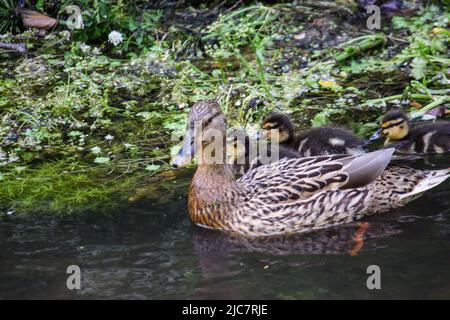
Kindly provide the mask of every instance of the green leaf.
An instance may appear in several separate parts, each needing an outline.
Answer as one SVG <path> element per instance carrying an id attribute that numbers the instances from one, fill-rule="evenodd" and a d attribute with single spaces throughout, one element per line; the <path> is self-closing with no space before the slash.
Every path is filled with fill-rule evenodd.
<path id="1" fill-rule="evenodd" d="M 213 77 L 220 78 L 222 77 L 222 71 L 219 69 L 214 69 L 211 73 Z"/>
<path id="2" fill-rule="evenodd" d="M 144 39 L 142 35 L 141 35 L 137 37 L 136 40 L 136 44 L 140 46 L 143 42 Z"/>
<path id="3" fill-rule="evenodd" d="M 374 122 L 369 122 L 371 123 L 367 123 L 360 125 L 358 125 L 356 130 L 358 136 L 367 137 L 368 137 L 374 133 L 378 128 L 379 130 L 379 124 Z"/>
<path id="4" fill-rule="evenodd" d="M 159 170 L 162 167 L 159 165 L 147 165 L 145 169 L 146 171 L 150 171 L 151 172 Z"/>
<path id="5" fill-rule="evenodd" d="M 129 27 L 130 31 L 134 31 L 138 29 L 139 27 L 138 23 L 136 21 L 132 20 L 130 20 L 129 23 Z"/>
<path id="6" fill-rule="evenodd" d="M 44 0 L 38 0 L 35 6 L 36 6 L 37 9 L 41 11 L 44 11 Z"/>
<path id="7" fill-rule="evenodd" d="M 106 157 L 97 157 L 94 161 L 95 163 L 102 164 L 108 163 L 110 160 L 110 158 Z"/>
<path id="8" fill-rule="evenodd" d="M 319 112 L 321 113 L 316 114 L 312 121 L 313 128 L 314 127 L 318 127 L 326 125 L 329 123 L 329 120 L 326 113 L 322 112 Z"/>
<path id="9" fill-rule="evenodd" d="M 413 59 L 412 63 L 412 67 L 411 72 L 415 79 L 418 80 L 419 80 L 426 76 L 425 75 L 427 64 L 427 60 L 421 57 L 417 57 Z"/>
<path id="10" fill-rule="evenodd" d="M 334 108 L 325 108 L 324 110 L 317 114 L 315 116 L 312 121 L 313 128 L 314 127 L 318 127 L 326 125 L 330 123 L 331 121 L 331 116 L 338 114 L 345 114 L 345 110 Z"/>
<path id="11" fill-rule="evenodd" d="M 9 102 L 7 98 L 5 97 L 0 97 L 0 108 L 8 105 Z"/>
<path id="12" fill-rule="evenodd" d="M 395 15 L 392 19 L 392 22 L 395 29 L 406 28 L 410 25 L 409 24 L 404 17 L 396 16 Z"/>
<path id="13" fill-rule="evenodd" d="M 78 137 L 82 135 L 82 132 L 78 131 L 70 131 L 68 134 L 69 137 Z"/>
<path id="14" fill-rule="evenodd" d="M 24 172 L 27 168 L 26 166 L 18 166 L 14 168 L 18 173 L 20 173 Z"/>

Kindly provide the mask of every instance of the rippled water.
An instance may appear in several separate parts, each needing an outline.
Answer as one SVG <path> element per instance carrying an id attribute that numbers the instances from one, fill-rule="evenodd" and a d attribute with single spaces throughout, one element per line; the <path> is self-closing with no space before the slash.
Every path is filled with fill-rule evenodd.
<path id="1" fill-rule="evenodd" d="M 4 216 L 0 218 L 0 298 L 77 299 L 107 298 L 130 299 L 190 299 L 195 298 L 228 299 L 248 298 L 254 299 L 355 298 L 450 298 L 450 180 L 402 209 L 366 219 L 369 224 L 365 231 L 356 226 L 345 226 L 308 235 L 252 241 L 229 237 L 218 232 L 201 229 L 190 224 L 187 213 L 186 195 L 174 195 L 170 203 L 160 204 L 150 201 L 106 216 L 90 212 L 80 216 L 57 218 L 49 216 Z M 80 266 L 82 273 L 82 290 L 70 292 L 66 286 L 66 267 L 74 264 Z M 366 286 L 366 267 L 376 264 L 381 268 L 381 290 L 368 290 Z M 435 157 L 414 163 L 417 168 L 448 168 L 448 157 Z"/>

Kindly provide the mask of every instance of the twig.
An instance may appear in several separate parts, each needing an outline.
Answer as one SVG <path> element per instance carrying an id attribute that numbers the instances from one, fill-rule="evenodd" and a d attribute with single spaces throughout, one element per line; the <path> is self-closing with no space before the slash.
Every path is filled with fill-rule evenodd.
<path id="1" fill-rule="evenodd" d="M 323 9 L 331 9 L 336 11 L 340 11 L 349 15 L 353 15 L 354 13 L 352 10 L 342 5 L 337 4 L 333 2 L 319 1 L 307 1 L 306 3 L 310 6 L 317 7 Z"/>
<path id="2" fill-rule="evenodd" d="M 238 1 L 228 9 L 225 11 L 227 13 L 233 10 L 242 3 L 242 0 L 240 0 Z"/>
<path id="3" fill-rule="evenodd" d="M 409 41 L 397 38 L 392 36 L 386 35 L 387 38 L 392 40 L 405 43 L 409 43 Z"/>
<path id="4" fill-rule="evenodd" d="M 406 96 L 411 99 L 424 100 L 434 100 L 419 110 L 418 113 L 423 114 L 430 110 L 435 108 L 440 105 L 450 101 L 450 96 L 433 96 L 422 94 L 413 94 Z M 361 105 L 363 106 L 376 104 L 381 102 L 384 103 L 388 101 L 404 98 L 404 95 L 395 95 L 391 96 L 377 99 L 368 100 Z"/>
<path id="5" fill-rule="evenodd" d="M 382 34 L 378 34 L 374 35 L 360 37 L 360 39 L 364 39 L 361 42 L 353 46 L 345 47 L 343 52 L 337 55 L 335 58 L 337 62 L 341 62 L 349 58 L 359 54 L 369 49 L 371 49 L 383 44 L 386 42 L 386 38 Z M 353 39 L 352 42 L 357 39 Z"/>
<path id="6" fill-rule="evenodd" d="M 406 96 L 402 94 L 398 95 L 395 95 L 376 99 L 368 100 L 362 105 L 367 105 L 376 104 L 381 102 L 385 102 L 394 100 L 399 99 L 401 99 Z M 422 100 L 430 100 L 434 98 L 430 96 L 425 94 L 412 94 L 407 96 L 408 98 Z M 435 98 L 439 98 L 441 97 L 437 97 Z"/>
<path id="7" fill-rule="evenodd" d="M 450 96 L 442 96 L 440 97 L 439 97 L 432 102 L 428 104 L 419 110 L 419 113 L 423 114 L 430 110 L 431 110 L 440 105 L 447 102 L 450 102 Z"/>
<path id="8" fill-rule="evenodd" d="M 22 43 L 17 43 L 19 44 L 14 43 L 10 43 L 0 42 L 0 48 L 17 52 L 25 54 L 27 51 L 26 44 Z"/>

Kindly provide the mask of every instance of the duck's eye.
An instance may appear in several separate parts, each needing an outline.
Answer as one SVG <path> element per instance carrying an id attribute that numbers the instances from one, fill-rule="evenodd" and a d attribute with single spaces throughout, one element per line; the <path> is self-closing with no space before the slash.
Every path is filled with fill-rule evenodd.
<path id="1" fill-rule="evenodd" d="M 213 118 L 211 117 L 206 119 L 205 119 L 203 123 L 204 123 L 204 126 L 206 126 L 210 124 L 212 122 Z"/>
<path id="2" fill-rule="evenodd" d="M 404 129 L 404 128 L 403 124 L 401 127 L 400 125 L 400 129 Z"/>

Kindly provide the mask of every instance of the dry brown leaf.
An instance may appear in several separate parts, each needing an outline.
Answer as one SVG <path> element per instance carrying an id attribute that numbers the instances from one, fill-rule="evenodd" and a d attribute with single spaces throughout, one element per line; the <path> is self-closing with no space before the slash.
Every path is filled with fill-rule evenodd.
<path id="1" fill-rule="evenodd" d="M 58 21 L 55 19 L 47 16 L 36 11 L 31 10 L 27 9 L 20 9 L 19 12 L 21 16 L 23 23 L 26 28 L 33 28 L 37 29 L 48 30 L 54 27 L 58 24 Z"/>

